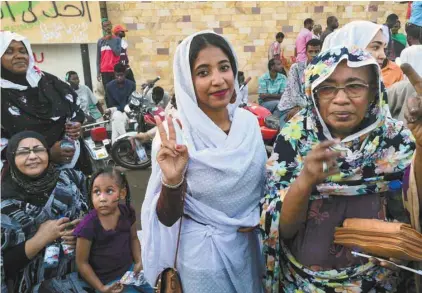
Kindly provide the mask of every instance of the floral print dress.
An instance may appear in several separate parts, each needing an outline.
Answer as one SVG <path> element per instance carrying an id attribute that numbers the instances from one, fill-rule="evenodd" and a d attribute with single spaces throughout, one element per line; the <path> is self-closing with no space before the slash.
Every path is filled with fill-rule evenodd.
<path id="1" fill-rule="evenodd" d="M 329 76 L 340 62 L 346 59 L 350 67 L 372 66 L 377 70 L 379 79 L 379 68 L 374 60 L 368 53 L 356 48 L 336 48 L 322 53 L 314 59 L 305 72 L 305 89 L 308 100 L 308 106 L 293 117 L 281 130 L 274 147 L 274 151 L 267 164 L 267 180 L 265 188 L 265 196 L 261 202 L 261 228 L 263 239 L 266 268 L 264 282 L 265 292 L 394 292 L 399 280 L 392 272 L 368 262 L 352 260 L 352 266 L 330 268 L 313 266 L 302 264 L 292 252 L 296 248 L 292 244 L 295 240 L 289 242 L 281 240 L 279 234 L 279 224 L 282 205 L 291 183 L 297 178 L 303 167 L 304 157 L 321 141 L 333 138 L 321 117 L 312 90 Z M 330 222 L 331 212 L 324 211 L 325 201 L 342 201 L 349 204 L 359 199 L 381 202 L 372 213 L 373 217 L 364 214 L 363 218 L 385 218 L 382 208 L 381 194 L 400 194 L 402 174 L 410 164 L 415 146 L 410 131 L 404 127 L 402 123 L 391 118 L 385 101 L 386 97 L 384 85 L 380 79 L 378 92 L 357 132 L 345 138 L 333 148 L 342 152 L 346 155 L 338 160 L 340 173 L 331 177 L 314 188 L 310 196 L 307 225 L 312 221 L 316 221 L 320 228 Z M 316 246 L 321 239 L 315 238 Z M 361 209 L 366 209 L 362 200 Z M 360 209 L 355 207 L 353 213 Z M 348 217 L 345 211 L 344 217 Z"/>

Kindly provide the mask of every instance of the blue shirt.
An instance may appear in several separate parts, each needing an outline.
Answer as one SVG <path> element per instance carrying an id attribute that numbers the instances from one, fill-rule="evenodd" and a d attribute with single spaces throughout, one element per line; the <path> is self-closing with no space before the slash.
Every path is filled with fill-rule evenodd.
<path id="1" fill-rule="evenodd" d="M 422 1 L 415 1 L 412 3 L 411 10 L 411 15 L 409 21 L 409 22 L 418 26 L 422 26 Z"/>
<path id="2" fill-rule="evenodd" d="M 133 81 L 126 79 L 124 85 L 122 86 L 118 84 L 116 80 L 110 81 L 106 86 L 108 102 L 108 106 L 111 107 L 116 107 L 119 111 L 123 112 L 124 111 L 124 107 L 127 105 L 129 97 L 131 96 L 132 92 L 136 90 L 136 85 Z"/>
<path id="3" fill-rule="evenodd" d="M 258 94 L 277 94 L 281 95 L 286 87 L 287 83 L 287 79 L 285 75 L 278 73 L 275 79 L 271 79 L 269 72 L 267 72 L 259 78 L 259 85 Z M 260 105 L 263 101 L 260 97 L 258 100 Z"/>

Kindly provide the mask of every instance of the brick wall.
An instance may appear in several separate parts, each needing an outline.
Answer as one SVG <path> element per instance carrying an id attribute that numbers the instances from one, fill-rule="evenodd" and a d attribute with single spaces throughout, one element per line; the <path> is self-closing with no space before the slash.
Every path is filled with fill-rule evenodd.
<path id="1" fill-rule="evenodd" d="M 129 43 L 129 57 L 138 85 L 159 75 L 162 79 L 159 84 L 167 90 L 172 91 L 173 83 L 172 68 L 173 56 L 178 42 L 190 34 L 200 30 L 211 29 L 227 37 L 235 47 L 239 60 L 239 69 L 245 71 L 246 76 L 253 77 L 249 87 L 250 93 L 256 93 L 258 77 L 267 70 L 267 51 L 277 32 L 282 31 L 286 36 L 283 44 L 286 48 L 286 56 L 293 56 L 295 38 L 303 26 L 303 21 L 308 17 L 313 18 L 316 24 L 321 24 L 324 30 L 326 26 L 326 17 L 333 15 L 338 16 L 340 26 L 353 20 L 367 20 L 384 23 L 387 15 L 391 13 L 398 14 L 402 22 L 402 31 L 404 27 L 407 5 L 387 1 L 367 2 L 345 1 L 340 2 L 322 1 L 298 2 L 262 2 L 258 1 L 242 2 L 205 2 L 107 2 L 107 13 L 113 24 L 124 24 L 128 28 L 127 39 Z"/>

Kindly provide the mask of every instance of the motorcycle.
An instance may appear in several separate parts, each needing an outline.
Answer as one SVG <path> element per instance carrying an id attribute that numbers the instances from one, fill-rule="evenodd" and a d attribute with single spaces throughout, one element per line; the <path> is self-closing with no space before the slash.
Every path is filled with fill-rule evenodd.
<path id="1" fill-rule="evenodd" d="M 82 125 L 84 145 L 88 151 L 93 170 L 94 172 L 102 168 L 103 169 L 109 165 L 111 161 L 111 158 L 109 154 L 111 149 L 111 141 L 109 138 L 109 134 L 105 126 L 111 121 L 109 119 L 104 121 Z"/>
<path id="2" fill-rule="evenodd" d="M 269 156 L 271 155 L 276 138 L 279 131 L 279 118 L 277 115 L 273 115 L 269 110 L 255 103 L 249 103 L 245 104 L 242 104 L 239 106 L 255 115 L 257 117 L 267 154 Z M 245 82 L 240 85 L 240 90 L 252 79 L 249 77 L 245 81 Z"/>
<path id="3" fill-rule="evenodd" d="M 247 103 L 243 108 L 248 111 L 249 111 L 257 117 L 261 132 L 265 147 L 268 155 L 271 155 L 276 138 L 279 131 L 279 118 L 277 115 L 273 115 L 269 110 L 255 103 Z"/>
<path id="4" fill-rule="evenodd" d="M 154 115 L 160 117 L 163 122 L 165 117 L 164 109 L 153 104 L 147 97 L 148 92 L 153 88 L 155 83 L 161 78 L 157 76 L 157 78 L 145 85 L 142 93 L 133 92 L 129 99 L 129 103 L 125 106 L 124 110 L 129 119 L 129 131 L 116 139 L 111 149 L 111 155 L 115 164 L 128 169 L 147 169 L 151 164 L 151 150 L 152 142 L 142 143 L 134 138 L 138 132 L 145 132 L 156 126 Z"/>

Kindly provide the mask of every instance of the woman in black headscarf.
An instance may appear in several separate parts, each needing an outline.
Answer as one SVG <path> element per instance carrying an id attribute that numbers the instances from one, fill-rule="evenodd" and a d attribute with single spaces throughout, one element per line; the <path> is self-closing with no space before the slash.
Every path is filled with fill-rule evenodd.
<path id="1" fill-rule="evenodd" d="M 19 132 L 26 130 L 32 130 L 44 135 L 51 153 L 51 159 L 54 163 L 63 165 L 70 164 L 74 166 L 82 149 L 77 141 L 80 135 L 81 125 L 85 118 L 83 112 L 80 108 L 76 93 L 71 89 L 69 85 L 50 74 L 41 71 L 35 65 L 31 48 L 28 40 L 24 37 L 9 31 L 1 31 L 0 35 L 1 71 L 1 115 L 2 137 L 9 138 Z M 70 148 L 60 148 L 60 142 L 65 135 L 76 141 L 76 151 Z M 80 163 L 78 167 L 83 167 Z"/>
<path id="2" fill-rule="evenodd" d="M 3 267 L 2 278 L 2 286 L 7 285 L 9 292 L 51 292 L 46 290 L 57 287 L 61 287 L 60 292 L 66 292 L 64 283 L 78 283 L 75 274 L 69 275 L 74 269 L 74 256 L 68 252 L 75 249 L 75 239 L 72 234 L 74 226 L 79 222 L 79 218 L 88 210 L 86 198 L 86 190 L 85 177 L 81 172 L 70 169 L 57 170 L 49 160 L 48 146 L 47 142 L 41 134 L 31 131 L 24 131 L 13 136 L 9 141 L 7 152 L 9 167 L 1 186 L 1 255 Z M 58 262 L 48 268 L 44 259 L 45 251 L 53 245 L 63 251 L 58 258 Z M 70 276 L 74 276 L 72 282 Z"/>

